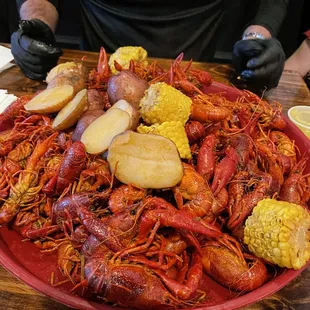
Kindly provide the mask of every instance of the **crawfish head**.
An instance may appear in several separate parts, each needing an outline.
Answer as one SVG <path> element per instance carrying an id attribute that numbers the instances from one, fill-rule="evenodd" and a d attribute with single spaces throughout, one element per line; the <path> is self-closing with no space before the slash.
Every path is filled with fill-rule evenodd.
<path id="1" fill-rule="evenodd" d="M 136 188 L 130 185 L 121 185 L 121 186 L 113 190 L 113 191 L 109 199 L 109 209 L 114 213 L 122 211 L 124 208 L 142 200 L 146 195 L 146 191 L 143 189 Z"/>
<path id="2" fill-rule="evenodd" d="M 205 131 L 205 127 L 200 122 L 196 121 L 190 121 L 186 123 L 185 128 L 186 134 L 188 138 L 190 144 L 193 144 L 197 142 L 206 135 Z"/>
<path id="3" fill-rule="evenodd" d="M 91 207 L 103 204 L 107 199 L 109 195 L 109 190 L 106 191 L 101 193 L 95 192 L 88 192 L 78 193 L 73 195 L 67 196 L 59 200 L 53 204 L 52 211 L 52 218 L 54 223 L 58 223 L 62 226 L 63 221 L 67 220 L 68 216 L 72 219 L 78 218 L 77 210 L 80 206 L 86 209 L 90 209 Z"/>
<path id="4" fill-rule="evenodd" d="M 236 150 L 238 159 L 238 167 L 242 170 L 244 170 L 248 164 L 250 158 L 250 154 L 253 153 L 253 146 L 254 146 L 251 138 L 246 134 L 237 134 L 232 136 L 231 141 L 231 146 Z"/>
<path id="5" fill-rule="evenodd" d="M 116 252 L 122 250 L 132 239 L 136 232 L 137 228 L 136 226 L 137 214 L 142 206 L 140 205 L 136 206 L 134 205 L 126 208 L 122 211 L 107 217 L 102 220 L 96 217 L 94 213 L 82 206 L 77 209 L 77 214 L 80 219 L 83 223 L 89 233 L 93 235 L 108 248 L 112 251 Z"/>
<path id="6" fill-rule="evenodd" d="M 77 273 L 76 275 L 77 268 L 80 263 L 81 260 L 79 252 L 75 249 L 71 243 L 72 242 L 64 242 L 59 245 L 58 250 L 58 258 L 57 260 L 59 269 L 60 269 L 64 276 L 69 277 L 74 284 L 74 278 L 78 278 L 76 279 L 79 280 Z"/>
<path id="7" fill-rule="evenodd" d="M 292 169 L 290 174 L 284 182 L 281 188 L 279 198 L 282 200 L 302 205 L 307 205 L 310 195 L 310 178 L 309 174 L 305 175 L 302 175 L 308 158 L 304 158 L 297 163 Z"/>

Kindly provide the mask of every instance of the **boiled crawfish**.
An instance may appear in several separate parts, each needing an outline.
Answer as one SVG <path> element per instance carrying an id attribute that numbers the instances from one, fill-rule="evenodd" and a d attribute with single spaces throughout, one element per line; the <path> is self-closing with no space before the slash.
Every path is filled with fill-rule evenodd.
<path id="1" fill-rule="evenodd" d="M 77 179 L 84 168 L 86 161 L 86 155 L 85 146 L 81 142 L 77 141 L 72 144 L 68 150 L 61 163 L 57 172 L 49 182 L 43 187 L 43 192 L 49 195 L 57 194 L 61 194 L 67 187 Z"/>
<path id="2" fill-rule="evenodd" d="M 43 155 L 46 153 L 49 147 L 55 138 L 59 134 L 55 133 L 54 134 L 45 139 L 42 143 L 38 142 L 31 156 L 28 158 L 25 170 L 21 171 L 18 181 L 15 185 L 11 186 L 10 193 L 8 198 L 2 206 L 0 210 L 0 225 L 9 223 L 18 212 L 20 208 L 22 208 L 34 199 L 41 189 L 41 187 L 37 186 L 38 182 L 38 177 L 40 166 L 38 164 Z"/>
<path id="3" fill-rule="evenodd" d="M 261 286 L 267 279 L 267 269 L 261 260 L 254 256 L 246 253 L 242 253 L 240 246 L 237 241 L 234 241 L 230 236 L 228 240 L 213 241 L 209 241 L 204 244 L 202 248 L 202 252 L 203 254 L 202 259 L 204 270 L 210 276 L 221 284 L 230 289 L 243 292 L 251 291 Z"/>

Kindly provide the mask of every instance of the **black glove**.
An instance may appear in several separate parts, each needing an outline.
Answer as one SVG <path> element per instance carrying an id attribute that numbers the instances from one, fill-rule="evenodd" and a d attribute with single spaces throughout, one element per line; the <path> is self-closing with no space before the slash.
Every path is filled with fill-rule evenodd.
<path id="1" fill-rule="evenodd" d="M 57 63 L 58 58 L 63 54 L 60 48 L 56 47 L 56 43 L 54 35 L 52 31 L 48 25 L 42 21 L 37 19 L 33 19 L 31 20 L 24 20 L 20 21 L 18 30 L 11 35 L 11 50 L 16 63 L 20 68 L 24 74 L 26 76 L 31 79 L 38 80 L 43 80 L 46 76 L 47 72 L 51 70 Z"/>
<path id="2" fill-rule="evenodd" d="M 272 88 L 277 86 L 280 78 L 283 71 L 285 59 L 285 55 L 280 42 L 276 39 L 273 38 L 269 39 L 254 39 L 240 40 L 235 44 L 233 52 L 233 65 L 235 68 L 237 74 L 240 75 L 243 80 L 255 87 L 262 88 L 267 87 L 267 89 Z"/>

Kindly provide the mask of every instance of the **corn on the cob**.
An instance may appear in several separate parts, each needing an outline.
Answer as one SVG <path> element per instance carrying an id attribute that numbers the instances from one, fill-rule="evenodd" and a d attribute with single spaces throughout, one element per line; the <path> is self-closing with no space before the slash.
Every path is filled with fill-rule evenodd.
<path id="1" fill-rule="evenodd" d="M 130 60 L 134 60 L 140 62 L 141 62 L 145 65 L 147 65 L 147 51 L 141 47 L 139 46 L 126 46 L 118 48 L 113 54 L 112 53 L 109 59 L 109 66 L 112 73 L 113 74 L 119 73 L 118 72 L 115 68 L 114 63 L 115 59 L 122 67 L 126 68 L 129 68 Z"/>
<path id="2" fill-rule="evenodd" d="M 140 133 L 148 133 L 157 134 L 167 138 L 174 142 L 179 152 L 181 158 L 187 158 L 187 159 L 191 158 L 191 152 L 188 139 L 186 134 L 185 129 L 181 122 L 177 121 L 173 121 L 169 122 L 164 122 L 161 124 L 155 124 L 151 126 L 145 126 L 141 124 L 136 130 Z"/>
<path id="3" fill-rule="evenodd" d="M 308 211 L 301 206 L 291 203 L 282 201 L 278 201 L 274 199 L 264 199 L 254 208 L 251 216 L 246 220 L 244 234 L 244 243 L 248 245 L 249 250 L 259 257 L 263 258 L 268 261 L 283 267 L 298 269 L 302 268 L 307 262 L 310 257 L 310 215 Z"/>
<path id="4" fill-rule="evenodd" d="M 140 109 L 141 115 L 144 121 L 149 125 L 166 122 L 173 121 L 180 121 L 184 126 L 189 117 L 192 103 L 191 99 L 178 90 L 171 86 L 163 82 L 157 82 L 159 83 L 152 84 L 145 93 L 144 97 L 140 100 Z"/>

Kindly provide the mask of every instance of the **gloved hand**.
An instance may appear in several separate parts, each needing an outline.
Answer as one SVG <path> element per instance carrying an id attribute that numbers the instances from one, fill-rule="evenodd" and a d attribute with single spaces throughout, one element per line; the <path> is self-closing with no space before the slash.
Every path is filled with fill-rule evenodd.
<path id="1" fill-rule="evenodd" d="M 272 88 L 277 86 L 280 78 L 283 71 L 285 59 L 285 54 L 279 41 L 274 38 L 269 39 L 253 39 L 241 40 L 236 43 L 233 50 L 233 66 L 235 67 L 236 73 L 240 75 L 242 79 L 252 86 L 260 88 L 268 87 L 266 89 Z"/>
<path id="2" fill-rule="evenodd" d="M 18 30 L 11 35 L 11 50 L 16 63 L 21 69 L 25 76 L 31 79 L 38 80 L 43 80 L 46 76 L 47 72 L 51 70 L 57 63 L 58 58 L 63 54 L 60 48 L 56 47 L 56 43 L 54 35 L 52 31 L 48 25 L 42 21 L 37 19 L 30 20 L 24 20 L 20 21 Z"/>

